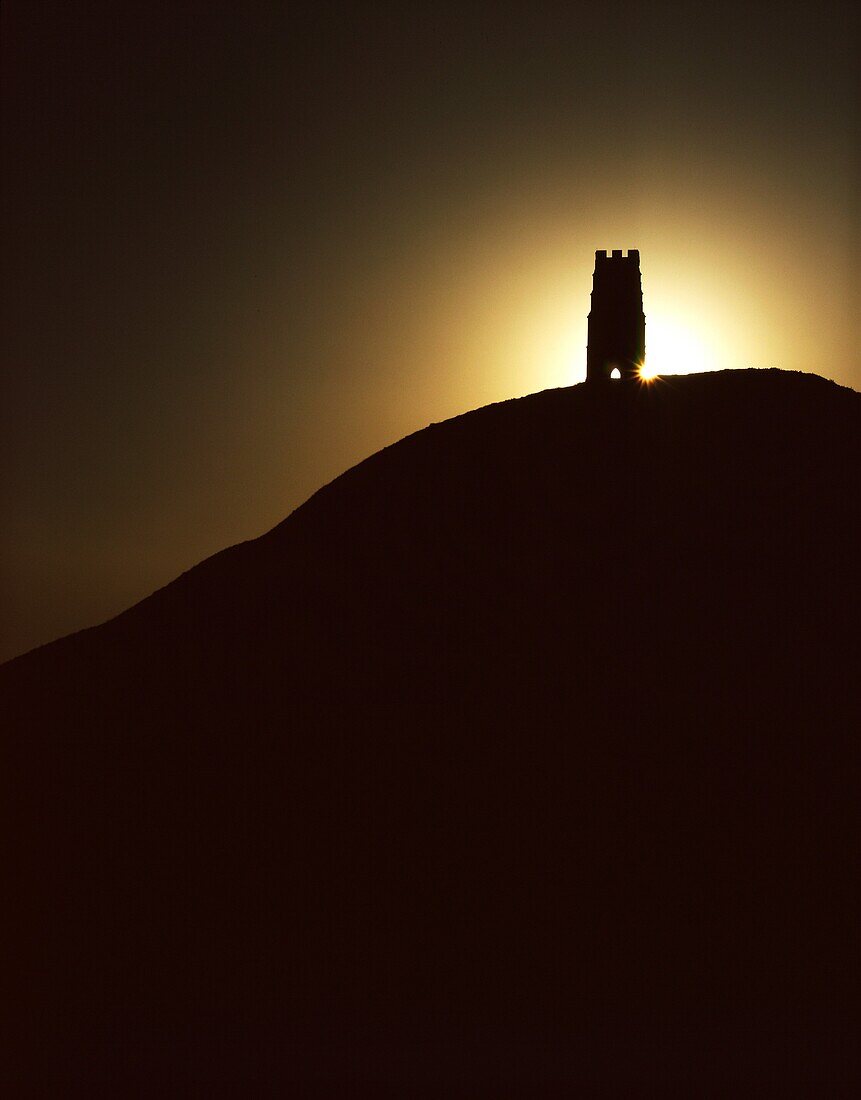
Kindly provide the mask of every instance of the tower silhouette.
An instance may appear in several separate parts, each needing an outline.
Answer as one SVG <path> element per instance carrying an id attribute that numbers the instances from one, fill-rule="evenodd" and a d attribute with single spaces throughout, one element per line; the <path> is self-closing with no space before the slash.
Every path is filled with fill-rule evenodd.
<path id="1" fill-rule="evenodd" d="M 590 312 L 588 318 L 587 381 L 609 381 L 617 369 L 622 380 L 637 378 L 645 356 L 645 319 L 643 308 L 639 250 L 629 249 L 626 257 L 621 250 L 613 250 L 610 256 L 603 250 L 596 251 Z"/>

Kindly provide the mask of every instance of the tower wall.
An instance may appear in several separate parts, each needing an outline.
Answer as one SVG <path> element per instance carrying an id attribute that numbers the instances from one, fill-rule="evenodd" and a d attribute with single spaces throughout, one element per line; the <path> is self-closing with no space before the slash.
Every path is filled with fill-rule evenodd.
<path id="1" fill-rule="evenodd" d="M 645 357 L 645 320 L 643 306 L 639 251 L 631 248 L 625 257 L 620 249 L 609 255 L 603 249 L 596 252 L 588 327 L 587 360 L 587 381 L 609 380 L 614 369 L 618 368 L 623 380 L 636 378 Z"/>

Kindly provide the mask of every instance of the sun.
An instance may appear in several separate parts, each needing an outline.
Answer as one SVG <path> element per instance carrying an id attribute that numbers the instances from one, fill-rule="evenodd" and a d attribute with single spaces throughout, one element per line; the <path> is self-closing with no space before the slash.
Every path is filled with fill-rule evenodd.
<path id="1" fill-rule="evenodd" d="M 650 380 L 664 374 L 685 374 L 706 372 L 717 369 L 715 357 L 708 345 L 689 327 L 678 320 L 659 316 L 647 316 L 646 345 L 647 349 L 645 362 L 640 368 L 639 375 L 644 380 Z"/>

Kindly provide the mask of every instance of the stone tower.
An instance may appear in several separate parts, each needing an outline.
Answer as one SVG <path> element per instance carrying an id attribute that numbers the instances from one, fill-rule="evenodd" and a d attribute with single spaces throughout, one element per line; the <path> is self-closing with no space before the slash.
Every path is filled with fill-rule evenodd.
<path id="1" fill-rule="evenodd" d="M 625 257 L 620 249 L 608 256 L 604 250 L 596 251 L 590 312 L 588 318 L 587 371 L 586 380 L 590 382 L 609 380 L 617 368 L 622 381 L 638 378 L 639 369 L 645 358 L 645 321 L 638 250 L 630 249 Z"/>

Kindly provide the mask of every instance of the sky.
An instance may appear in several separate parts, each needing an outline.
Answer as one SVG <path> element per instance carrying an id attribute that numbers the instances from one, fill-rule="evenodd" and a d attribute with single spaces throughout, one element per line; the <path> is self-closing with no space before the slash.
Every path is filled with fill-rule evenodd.
<path id="1" fill-rule="evenodd" d="M 3 0 L 3 233 L 0 591 L 0 659 L 109 618 L 224 546 L 259 536 L 346 468 L 414 430 L 491 402 L 583 380 L 587 316 L 595 249 L 640 248 L 649 368 L 668 372 L 770 366 L 813 372 L 861 390 L 858 23 L 853 4 L 695 3 L 517 4 L 161 3 Z"/>

